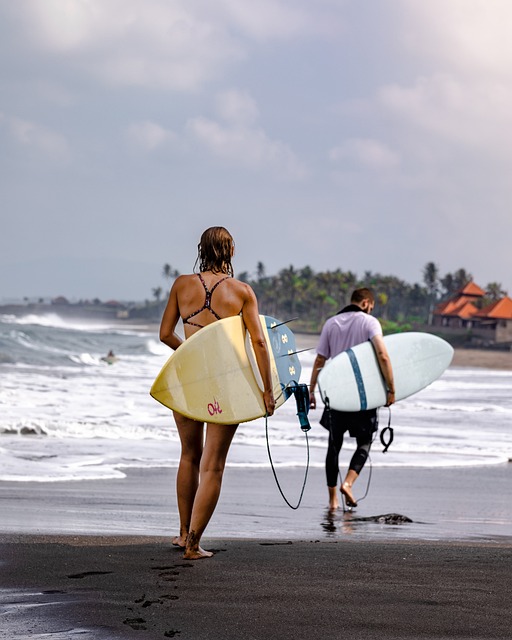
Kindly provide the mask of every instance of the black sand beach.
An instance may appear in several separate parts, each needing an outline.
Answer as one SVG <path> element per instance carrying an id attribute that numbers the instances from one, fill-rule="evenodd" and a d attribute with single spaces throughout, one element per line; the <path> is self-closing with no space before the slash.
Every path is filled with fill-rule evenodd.
<path id="1" fill-rule="evenodd" d="M 302 505 L 295 511 L 287 507 L 278 492 L 270 470 L 227 469 L 221 501 L 204 538 L 204 547 L 217 551 L 211 560 L 183 561 L 181 552 L 169 544 L 177 523 L 174 494 L 174 470 L 131 470 L 125 480 L 65 483 L 0 483 L 1 537 L 0 638 L 106 639 L 131 638 L 251 639 L 282 638 L 511 638 L 510 565 L 512 558 L 512 469 L 510 465 L 461 469 L 374 469 L 368 496 L 355 512 L 328 517 L 322 469 L 311 469 Z M 278 476 L 291 503 L 299 496 L 303 469 L 281 471 Z M 412 522 L 399 524 L 396 515 L 407 516 Z M 360 495 L 364 494 L 367 478 L 361 478 Z"/>
<path id="2" fill-rule="evenodd" d="M 0 545 L 6 565 L 3 569 L 3 628 L 10 632 L 2 638 L 162 638 L 169 637 L 218 640 L 282 638 L 286 639 L 309 638 L 511 638 L 512 612 L 510 605 L 510 546 L 419 543 L 367 543 L 298 541 L 279 543 L 275 541 L 224 540 L 215 542 L 216 555 L 209 561 L 184 562 L 180 553 L 158 538 L 87 538 L 82 536 L 63 538 L 20 537 Z"/>

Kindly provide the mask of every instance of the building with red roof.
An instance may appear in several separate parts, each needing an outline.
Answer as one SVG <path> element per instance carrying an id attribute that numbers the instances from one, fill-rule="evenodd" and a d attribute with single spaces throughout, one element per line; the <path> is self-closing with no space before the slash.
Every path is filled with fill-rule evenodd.
<path id="1" fill-rule="evenodd" d="M 512 342 L 512 299 L 507 296 L 484 307 L 473 316 L 473 321 L 477 330 L 479 335 L 485 335 L 481 332 L 488 331 L 494 333 L 494 342 Z"/>
<path id="2" fill-rule="evenodd" d="M 512 343 L 512 299 L 507 296 L 489 304 L 485 304 L 485 291 L 473 282 L 470 282 L 449 299 L 440 303 L 435 307 L 433 315 L 433 325 L 450 329 L 465 329 L 471 332 L 471 336 L 476 341 L 488 344 L 499 343 Z"/>

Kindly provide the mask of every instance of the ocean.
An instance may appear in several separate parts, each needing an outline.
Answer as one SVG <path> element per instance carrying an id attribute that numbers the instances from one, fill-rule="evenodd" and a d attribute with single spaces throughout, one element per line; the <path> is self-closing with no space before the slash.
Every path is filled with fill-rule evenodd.
<path id="1" fill-rule="evenodd" d="M 148 395 L 153 380 L 171 353 L 160 341 L 154 328 L 112 323 L 92 324 L 84 321 L 63 319 L 56 315 L 29 316 L 0 316 L 0 481 L 79 482 L 85 480 L 123 478 L 129 468 L 176 468 L 179 460 L 179 442 L 171 413 Z M 447 468 L 501 465 L 512 459 L 512 372 L 470 368 L 450 367 L 436 382 L 415 395 L 394 405 L 390 412 L 395 438 L 386 454 L 377 438 L 372 449 L 371 462 L 374 467 L 417 468 Z M 268 420 L 268 438 L 275 468 L 305 467 L 308 454 L 310 467 L 323 468 L 328 434 L 318 423 L 322 410 L 309 411 L 311 427 L 307 436 L 301 431 L 296 413 L 295 401 L 292 397 Z M 264 418 L 240 425 L 228 458 L 228 466 L 247 468 L 269 467 Z M 314 348 L 300 354 L 302 369 L 301 382 L 308 383 L 315 354 Z M 389 413 L 385 408 L 380 410 L 380 427 L 387 426 Z M 112 349 L 118 360 L 110 365 L 101 359 Z M 342 455 L 349 457 L 353 449 L 353 441 L 348 438 Z M 301 337 L 310 346 L 315 347 L 316 337 Z"/>

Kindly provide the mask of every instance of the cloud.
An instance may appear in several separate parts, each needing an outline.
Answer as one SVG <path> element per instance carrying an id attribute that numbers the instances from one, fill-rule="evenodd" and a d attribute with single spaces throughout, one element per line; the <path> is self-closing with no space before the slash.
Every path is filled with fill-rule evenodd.
<path id="1" fill-rule="evenodd" d="M 400 156 L 384 144 L 376 139 L 365 139 L 359 138 L 348 140 L 341 145 L 334 148 L 329 152 L 329 156 L 332 161 L 348 160 L 354 162 L 364 168 L 379 171 L 392 169 L 396 167 L 400 164 Z"/>
<path id="2" fill-rule="evenodd" d="M 248 92 L 240 91 L 232 89 L 218 94 L 216 100 L 217 111 L 223 119 L 231 123 L 239 125 L 251 125 L 255 123 L 259 116 L 259 110 L 255 101 Z"/>
<path id="3" fill-rule="evenodd" d="M 175 141 L 177 137 L 175 133 L 164 128 L 155 122 L 149 121 L 143 121 L 130 124 L 127 131 L 128 138 L 135 146 L 147 151 L 152 151 Z"/>
<path id="4" fill-rule="evenodd" d="M 260 0 L 256 2 L 242 2 L 238 0 L 221 0 L 217 4 L 221 7 L 228 21 L 242 31 L 245 35 L 257 40 L 282 39 L 288 39 L 294 37 L 324 34 L 334 35 L 344 29 L 344 23 L 340 18 L 339 12 L 335 12 L 333 4 L 327 0 L 316 0 L 313 5 L 309 1 L 303 2 L 288 2 L 280 0 Z"/>
<path id="5" fill-rule="evenodd" d="M 18 149 L 31 153 L 44 156 L 45 159 L 60 162 L 67 162 L 70 158 L 70 151 L 68 143 L 64 136 L 40 124 L 13 116 L 9 116 L 0 112 L 0 127 L 5 130 Z"/>
<path id="6" fill-rule="evenodd" d="M 153 87 L 184 92 L 194 92 L 223 75 L 232 65 L 242 62 L 249 54 L 252 43 L 294 37 L 307 37 L 333 28 L 333 21 L 326 17 L 331 12 L 329 0 L 319 0 L 321 7 L 316 7 L 314 12 L 305 1 L 302 8 L 281 0 L 264 0 L 253 4 L 230 0 L 221 0 L 215 3 L 205 0 L 70 0 L 25 0 L 0 9 L 0 13 L 8 23 L 7 32 L 18 32 L 17 42 L 10 42 L 21 50 L 36 51 L 54 64 L 75 69 L 100 79 L 109 85 Z"/>
<path id="7" fill-rule="evenodd" d="M 511 78 L 512 40 L 510 36 L 510 25 L 512 21 L 512 5 L 509 0 L 432 0 L 412 3 L 408 0 L 400 0 L 403 25 L 403 42 L 414 56 L 423 56 L 442 65 L 445 71 L 449 69 L 472 76 L 490 76 Z"/>
<path id="8" fill-rule="evenodd" d="M 431 76 L 419 78 L 412 86 L 404 87 L 395 84 L 382 87 L 378 93 L 378 103 L 396 116 L 430 134 L 434 134 L 447 141 L 455 142 L 463 147 L 475 147 L 503 155 L 510 155 L 512 138 L 512 87 L 498 82 L 475 81 L 471 82 L 445 74 L 435 74 Z"/>
<path id="9" fill-rule="evenodd" d="M 24 36 L 23 46 L 34 49 L 50 57 L 64 67 L 68 65 L 100 78 L 108 84 L 153 87 L 183 91 L 194 91 L 220 73 L 225 66 L 244 58 L 244 53 L 236 38 L 220 23 L 204 19 L 196 3 L 188 3 L 178 0 L 149 0 L 143 3 L 138 0 L 90 0 L 86 2 L 74 0 L 26 0 L 17 8 L 10 8 L 9 12 Z"/>
<path id="10" fill-rule="evenodd" d="M 248 92 L 232 89 L 218 93 L 216 97 L 216 107 L 219 115 L 225 124 L 205 117 L 189 118 L 187 125 L 187 131 L 195 141 L 207 148 L 213 155 L 225 161 L 257 171 L 271 170 L 278 178 L 290 180 L 301 180 L 308 174 L 304 165 L 284 142 L 270 138 L 263 129 L 256 124 L 260 112 L 255 101 Z"/>
<path id="11" fill-rule="evenodd" d="M 224 126 L 208 118 L 198 117 L 189 120 L 187 127 L 192 136 L 215 156 L 233 164 L 260 171 L 271 170 L 277 177 L 292 180 L 302 180 L 306 174 L 306 169 L 287 145 L 280 141 L 270 139 L 262 129 L 243 126 Z"/>
<path id="12" fill-rule="evenodd" d="M 412 129 L 429 137 L 425 142 L 428 147 L 437 140 L 446 144 L 450 143 L 466 153 L 472 149 L 500 161 L 512 159 L 512 42 L 509 26 L 512 21 L 512 4 L 507 0 L 495 0 L 491 3 L 485 0 L 433 0 L 415 3 L 400 0 L 403 40 L 408 55 L 423 72 L 407 83 L 391 83 L 377 90 L 376 106 L 406 125 L 404 129 L 409 136 Z"/>

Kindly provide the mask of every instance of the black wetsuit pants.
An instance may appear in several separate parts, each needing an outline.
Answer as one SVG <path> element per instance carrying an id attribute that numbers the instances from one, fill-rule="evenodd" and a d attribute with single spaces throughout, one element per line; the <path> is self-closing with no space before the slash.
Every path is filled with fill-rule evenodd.
<path id="1" fill-rule="evenodd" d="M 325 463 L 327 486 L 336 487 L 338 483 L 339 467 L 339 456 L 343 443 L 345 431 L 349 431 L 351 436 L 356 438 L 357 448 L 350 461 L 349 468 L 359 474 L 367 461 L 373 439 L 373 435 L 378 428 L 378 418 L 376 410 L 354 413 L 347 413 L 325 410 L 320 422 L 329 432 L 328 448 Z"/>
<path id="2" fill-rule="evenodd" d="M 335 428 L 329 438 L 329 441 L 325 464 L 327 484 L 330 487 L 336 487 L 338 483 L 339 465 L 339 454 L 342 447 L 345 432 Z M 355 471 L 359 474 L 367 461 L 372 441 L 372 438 L 365 435 L 356 438 L 357 448 L 352 457 L 348 468 Z"/>

